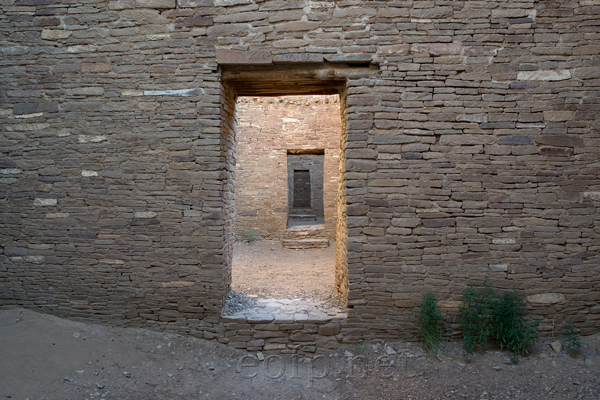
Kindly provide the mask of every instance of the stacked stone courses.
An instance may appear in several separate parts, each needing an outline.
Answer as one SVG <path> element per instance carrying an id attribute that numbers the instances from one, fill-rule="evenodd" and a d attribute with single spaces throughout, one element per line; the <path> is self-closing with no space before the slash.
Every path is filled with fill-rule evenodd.
<path id="1" fill-rule="evenodd" d="M 444 309 L 454 314 L 466 284 L 482 282 L 487 275 L 496 287 L 521 289 L 529 311 L 547 337 L 568 318 L 586 335 L 600 329 L 600 0 L 479 1 L 237 0 L 0 0 L 0 122 L 0 305 L 21 305 L 66 317 L 190 334 L 253 350 L 288 351 L 300 344 L 306 353 L 362 339 L 401 337 L 424 291 L 433 290 Z M 231 321 L 220 316 L 229 287 L 232 245 L 235 229 L 236 96 L 290 95 L 339 94 L 341 114 L 337 219 L 336 287 L 348 306 L 347 317 L 330 321 L 286 321 L 267 316 Z"/>

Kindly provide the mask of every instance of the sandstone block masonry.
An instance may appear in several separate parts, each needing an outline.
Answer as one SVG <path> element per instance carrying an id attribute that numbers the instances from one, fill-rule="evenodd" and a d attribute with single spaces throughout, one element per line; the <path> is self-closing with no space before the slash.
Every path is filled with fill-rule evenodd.
<path id="1" fill-rule="evenodd" d="M 221 311 L 230 283 L 231 242 L 234 235 L 236 134 L 236 96 L 323 94 L 340 94 L 342 119 L 338 208 L 337 288 L 349 308 L 334 330 L 325 329 L 328 342 L 401 335 L 423 291 L 432 290 L 450 310 L 467 284 L 481 282 L 486 274 L 497 287 L 522 289 L 545 335 L 568 317 L 587 334 L 600 328 L 600 101 L 600 2 L 596 0 L 501 1 L 135 0 L 2 0 L 1 4 L 0 136 L 0 301 L 4 306 L 18 304 L 70 317 L 176 331 L 227 341 L 233 335 L 252 349 L 267 345 L 256 331 L 273 328 L 270 321 L 222 322 Z M 269 338 L 270 344 L 299 340 L 310 350 L 316 349 L 322 326 L 290 323 Z"/>
<path id="2" fill-rule="evenodd" d="M 238 103 L 238 120 L 236 157 L 236 208 L 235 229 L 237 238 L 245 240 L 250 232 L 262 238 L 284 238 L 289 214 L 293 211 L 292 196 L 293 181 L 289 182 L 290 157 L 322 157 L 323 165 L 316 166 L 311 187 L 314 193 L 316 185 L 320 185 L 320 208 L 324 211 L 323 220 L 319 222 L 325 225 L 321 235 L 335 240 L 339 165 L 339 152 L 341 131 L 339 101 L 337 96 L 295 96 L 256 98 L 239 98 Z M 308 164 L 300 162 L 300 167 L 309 169 Z M 315 154 L 315 150 L 323 152 Z"/>

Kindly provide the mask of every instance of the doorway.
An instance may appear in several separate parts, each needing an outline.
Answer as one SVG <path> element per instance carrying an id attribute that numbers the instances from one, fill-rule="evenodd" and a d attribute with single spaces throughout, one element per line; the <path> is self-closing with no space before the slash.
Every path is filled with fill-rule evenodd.
<path id="1" fill-rule="evenodd" d="M 344 157 L 340 155 L 344 136 L 339 94 L 272 96 L 235 96 L 235 87 L 230 87 L 231 92 L 224 94 L 236 105 L 225 112 L 224 133 L 230 135 L 223 143 L 229 147 L 227 154 L 232 156 L 230 174 L 232 193 L 228 198 L 232 200 L 226 207 L 229 224 L 229 272 L 231 289 L 223 313 L 240 312 L 240 307 L 228 307 L 243 305 L 241 312 L 264 313 L 266 308 L 276 306 L 273 313 L 284 319 L 299 313 L 310 319 L 326 319 L 345 311 L 344 284 L 347 274 L 337 273 L 346 261 L 335 242 L 341 232 L 345 235 L 345 216 L 343 185 Z M 314 241 L 316 235 L 324 235 L 330 246 L 296 250 L 284 248 L 281 241 L 292 235 L 304 235 L 300 240 Z M 324 137 L 323 126 L 330 127 L 332 114 L 334 119 L 332 144 L 323 144 Z M 310 226 L 307 232 L 289 231 L 299 226 Z M 312 120 L 313 126 L 301 121 L 307 116 Z M 309 221 L 297 221 L 298 216 Z M 273 119 L 274 112 L 281 113 Z"/>

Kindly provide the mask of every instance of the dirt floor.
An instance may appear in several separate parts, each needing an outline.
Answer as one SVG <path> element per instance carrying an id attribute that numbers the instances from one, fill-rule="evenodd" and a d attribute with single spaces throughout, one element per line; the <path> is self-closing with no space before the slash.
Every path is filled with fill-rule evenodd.
<path id="1" fill-rule="evenodd" d="M 459 343 L 449 343 L 441 360 L 425 355 L 417 345 L 405 342 L 386 342 L 358 343 L 323 356 L 275 356 L 259 361 L 256 354 L 250 354 L 209 341 L 140 329 L 107 327 L 65 320 L 23 309 L 0 310 L 0 399 L 270 399 L 544 399 L 600 399 L 600 335 L 583 338 L 585 345 L 580 355 L 573 358 L 563 352 L 557 354 L 545 343 L 538 344 L 532 356 L 525 357 L 517 364 L 511 364 L 506 353 L 493 350 L 477 355 L 468 361 L 461 355 Z"/>
<path id="2" fill-rule="evenodd" d="M 331 242 L 329 248 L 298 250 L 283 248 L 280 241 L 266 240 L 260 240 L 249 243 L 243 242 L 235 242 L 232 264 L 232 280 L 231 289 L 237 293 L 252 297 L 267 298 L 297 298 L 327 301 L 333 297 L 335 290 L 335 242 Z"/>

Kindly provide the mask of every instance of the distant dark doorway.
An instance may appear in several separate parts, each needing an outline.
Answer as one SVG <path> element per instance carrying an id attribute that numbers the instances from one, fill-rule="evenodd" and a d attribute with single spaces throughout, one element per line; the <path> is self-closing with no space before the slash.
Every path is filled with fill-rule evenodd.
<path id="1" fill-rule="evenodd" d="M 324 197 L 323 185 L 324 163 L 324 150 L 311 149 L 309 150 L 289 150 L 287 156 L 288 178 L 288 198 L 289 205 L 288 222 L 287 224 L 288 228 L 297 226 L 306 225 L 322 224 L 324 221 Z"/>
<path id="2" fill-rule="evenodd" d="M 293 189 L 293 208 L 311 208 L 311 190 L 310 171 L 306 170 L 294 170 Z"/>

